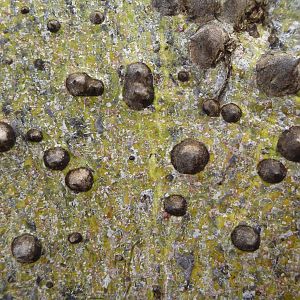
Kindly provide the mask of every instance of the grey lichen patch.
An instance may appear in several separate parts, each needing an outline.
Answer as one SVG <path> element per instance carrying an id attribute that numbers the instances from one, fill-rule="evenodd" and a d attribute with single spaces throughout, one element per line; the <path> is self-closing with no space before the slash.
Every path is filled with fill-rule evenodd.
<path id="1" fill-rule="evenodd" d="M 189 255 L 176 253 L 175 256 L 176 261 L 178 265 L 182 270 L 184 274 L 185 282 L 184 288 L 187 289 L 189 286 L 192 273 L 194 266 L 195 259 L 193 254 L 187 254 Z"/>

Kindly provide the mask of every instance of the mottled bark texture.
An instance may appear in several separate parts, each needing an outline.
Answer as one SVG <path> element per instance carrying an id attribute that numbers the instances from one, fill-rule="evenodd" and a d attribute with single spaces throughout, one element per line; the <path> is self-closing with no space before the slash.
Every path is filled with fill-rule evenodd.
<path id="1" fill-rule="evenodd" d="M 256 69 L 257 75 L 257 82 L 258 88 L 269 96 L 276 96 L 278 97 L 297 93 L 300 89 L 300 58 L 296 58 L 289 54 L 274 52 L 276 53 L 272 53 L 264 54 L 257 63 Z"/>
<path id="2" fill-rule="evenodd" d="M 6 300 L 157 299 L 299 299 L 299 238 L 300 224 L 296 214 L 299 209 L 299 103 L 296 67 L 299 56 L 299 0 L 263 1 L 123 0 L 90 1 L 72 0 L 0 0 L 0 299 Z M 45 166 L 43 156 L 50 149 L 64 149 L 46 157 L 46 162 L 58 171 Z M 243 116 L 235 123 L 225 122 L 239 119 L 241 111 Z M 261 59 L 270 54 L 272 59 Z"/>

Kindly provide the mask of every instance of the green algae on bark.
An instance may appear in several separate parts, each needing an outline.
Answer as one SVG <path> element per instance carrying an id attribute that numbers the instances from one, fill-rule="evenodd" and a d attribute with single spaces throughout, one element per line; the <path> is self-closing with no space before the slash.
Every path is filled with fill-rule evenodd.
<path id="1" fill-rule="evenodd" d="M 276 150 L 279 136 L 284 130 L 299 123 L 300 97 L 291 95 L 276 99 L 259 93 L 255 85 L 255 69 L 258 59 L 269 50 L 268 38 L 270 33 L 267 27 L 258 25 L 259 38 L 253 38 L 246 31 L 234 34 L 238 46 L 232 56 L 232 75 L 222 104 L 237 103 L 244 113 L 239 124 L 227 124 L 220 118 L 207 118 L 201 111 L 202 100 L 213 98 L 222 84 L 226 75 L 226 66 L 221 62 L 216 68 L 205 71 L 193 66 L 189 60 L 188 43 L 199 27 L 182 16 L 163 17 L 151 7 L 151 0 L 123 1 L 118 0 L 95 2 L 52 0 L 19 1 L 3 0 L 0 7 L 0 68 L 1 89 L 0 93 L 1 119 L 12 125 L 18 136 L 14 148 L 0 156 L 0 296 L 11 295 L 16 299 L 63 299 L 71 295 L 78 299 L 111 299 L 128 298 L 153 299 L 153 286 L 159 286 L 163 297 L 172 299 L 213 298 L 241 299 L 253 294 L 257 299 L 297 298 L 299 226 L 296 211 L 299 200 L 299 168 L 295 163 L 285 160 Z M 155 98 L 153 108 L 140 112 L 130 110 L 121 99 L 125 66 L 141 60 L 150 67 L 154 78 Z M 204 171 L 194 176 L 178 174 L 172 167 L 169 154 L 173 147 L 186 138 L 201 140 L 210 150 L 210 162 Z M 299 57 L 299 30 L 297 1 L 281 1 L 272 6 L 270 13 L 278 31 L 278 37 L 290 53 Z M 42 257 L 33 265 L 21 265 L 14 260 L 10 250 L 11 239 L 24 233 L 31 233 L 39 238 L 43 247 Z M 67 91 L 64 84 L 68 75 L 76 72 L 85 72 L 94 78 L 101 78 L 106 88 L 103 96 L 74 98 Z M 230 242 L 230 235 L 234 227 L 244 222 L 261 228 L 261 246 L 254 254 L 239 253 Z M 261 181 L 256 171 L 257 162 L 269 158 L 283 161 L 289 172 L 284 181 L 274 186 Z M 68 170 L 84 167 L 94 170 L 94 187 L 86 193 L 75 194 L 65 186 L 64 180 Z M 43 151 L 55 145 L 67 149 L 72 157 L 68 166 L 63 172 L 54 172 L 45 168 L 42 157 Z M 163 219 L 163 198 L 169 194 L 187 195 L 188 212 L 184 218 Z M 176 260 L 179 256 L 194 256 L 194 260 L 189 287 L 185 289 L 185 274 Z M 28 143 L 21 137 L 32 127 L 40 128 L 44 134 L 44 140 L 37 144 Z M 71 232 L 80 231 L 86 239 L 72 248 L 66 237 Z M 104 11 L 105 21 L 96 27 L 90 23 L 90 13 L 96 10 Z M 47 21 L 57 19 L 62 25 L 55 35 L 47 30 Z M 190 71 L 189 82 L 178 82 L 175 75 L 182 69 Z M 43 71 L 36 69 L 33 64 L 37 58 L 47 62 Z M 20 11 L 24 4 L 30 8 L 29 13 L 23 16 Z M 97 130 L 96 120 L 102 119 L 103 131 Z M 123 255 L 124 260 L 116 263 L 115 254 Z M 174 181 L 166 181 L 167 174 L 173 174 Z M 45 288 L 49 281 L 54 282 L 51 289 Z M 137 158 L 133 161 L 127 160 L 132 153 Z M 155 51 L 157 43 L 161 46 L 159 51 Z M 1 64 L 10 59 L 13 63 Z"/>

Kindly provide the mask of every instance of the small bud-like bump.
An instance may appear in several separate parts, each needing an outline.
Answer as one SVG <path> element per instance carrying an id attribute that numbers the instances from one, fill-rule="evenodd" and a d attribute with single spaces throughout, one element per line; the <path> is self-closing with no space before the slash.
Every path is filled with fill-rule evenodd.
<path id="1" fill-rule="evenodd" d="M 91 23 L 96 24 L 94 25 L 98 25 L 104 22 L 104 15 L 99 11 L 95 11 L 90 14 L 90 19 Z"/>
<path id="2" fill-rule="evenodd" d="M 83 238 L 81 234 L 77 232 L 74 232 L 68 235 L 68 241 L 72 244 L 77 244 L 81 242 L 82 242 Z"/>
<path id="3" fill-rule="evenodd" d="M 92 187 L 94 182 L 93 175 L 90 169 L 85 168 L 81 167 L 81 168 L 74 169 L 69 171 L 67 175 L 66 174 L 65 182 L 68 187 L 75 192 L 85 192 L 89 191 Z"/>
<path id="4" fill-rule="evenodd" d="M 213 100 L 214 99 L 211 99 L 204 101 L 202 106 L 203 112 L 209 116 L 210 117 L 219 117 L 220 115 L 220 105 L 219 101 Z"/>
<path id="5" fill-rule="evenodd" d="M 271 49 L 279 48 L 283 46 L 282 43 L 276 34 L 276 32 L 272 32 L 268 38 L 269 45 Z"/>
<path id="6" fill-rule="evenodd" d="M 44 71 L 45 69 L 45 61 L 44 61 L 41 59 L 36 59 L 34 62 L 34 66 L 37 70 Z"/>
<path id="7" fill-rule="evenodd" d="M 53 32 L 51 33 L 56 33 L 60 30 L 61 26 L 60 22 L 57 20 L 49 20 L 47 24 L 47 27 L 48 31 Z"/>
<path id="8" fill-rule="evenodd" d="M 162 299 L 162 291 L 160 286 L 158 285 L 154 285 L 152 288 L 154 300 L 158 300 Z"/>
<path id="9" fill-rule="evenodd" d="M 152 0 L 152 6 L 161 14 L 165 16 L 174 16 L 178 14 L 180 9 L 180 4 L 181 0 Z"/>
<path id="10" fill-rule="evenodd" d="M 190 80 L 189 79 L 190 77 L 188 72 L 186 71 L 179 71 L 178 74 L 178 80 L 182 82 L 186 82 Z"/>
<path id="11" fill-rule="evenodd" d="M 131 64 L 127 67 L 127 71 L 125 77 L 125 83 L 123 91 L 123 96 L 124 100 L 129 107 L 134 110 L 141 110 L 147 107 L 152 104 L 154 100 L 154 96 L 153 77 L 151 71 L 147 65 L 139 62 L 140 63 L 135 63 Z"/>
<path id="12" fill-rule="evenodd" d="M 187 202 L 185 198 L 180 195 L 172 195 L 170 196 L 165 198 L 164 201 L 164 210 L 171 215 L 176 216 L 183 216 L 186 214 L 187 208 Z"/>
<path id="13" fill-rule="evenodd" d="M 68 152 L 64 149 L 60 147 L 57 147 L 49 149 L 48 150 L 44 152 L 43 160 L 46 167 L 53 170 L 62 170 L 66 168 L 70 160 L 70 156 Z"/>
<path id="14" fill-rule="evenodd" d="M 134 155 L 130 155 L 129 158 L 129 160 L 134 161 L 135 160 L 135 156 Z"/>
<path id="15" fill-rule="evenodd" d="M 125 260 L 124 259 L 123 255 L 119 254 L 116 254 L 115 257 L 115 261 L 119 261 L 118 262 Z"/>
<path id="16" fill-rule="evenodd" d="M 11 65 L 13 63 L 13 59 L 9 57 L 8 57 L 4 59 L 3 62 L 3 63 L 7 65 Z"/>
<path id="17" fill-rule="evenodd" d="M 289 54 L 281 53 L 273 53 L 269 54 L 266 54 L 261 57 L 256 66 L 256 75 L 257 85 L 260 91 L 264 92 L 267 96 L 282 96 L 296 94 L 300 89 L 300 58 L 295 58 Z"/>
<path id="18" fill-rule="evenodd" d="M 300 162 L 300 126 L 292 126 L 292 127 L 282 133 L 278 141 L 277 146 L 277 151 L 279 151 L 281 155 L 287 159 L 287 160 L 295 162 Z"/>
<path id="19" fill-rule="evenodd" d="M 258 29 L 256 24 L 249 24 L 247 28 L 247 33 L 248 31 L 249 35 L 255 38 L 259 38 L 260 36 Z"/>
<path id="20" fill-rule="evenodd" d="M 18 262 L 23 263 L 31 263 L 35 262 L 41 257 L 42 251 L 42 247 L 40 241 L 34 236 L 26 233 L 17 237 L 12 241 L 11 248 L 12 253 Z"/>
<path id="21" fill-rule="evenodd" d="M 104 85 L 102 81 L 100 80 L 95 79 L 91 77 L 86 73 L 73 73 L 68 76 L 66 80 L 66 85 L 67 89 L 72 96 L 100 96 L 103 94 L 104 90 Z"/>
<path id="22" fill-rule="evenodd" d="M 43 134 L 41 130 L 37 129 L 30 129 L 26 134 L 26 140 L 32 142 L 41 142 L 43 139 Z"/>
<path id="23" fill-rule="evenodd" d="M 222 27 L 215 24 L 208 24 L 203 26 L 191 37 L 190 48 L 190 53 L 192 61 L 197 65 L 204 69 L 215 67 L 218 61 L 219 61 L 224 57 L 225 53 L 226 45 L 229 40 L 228 34 L 222 29 Z"/>
<path id="24" fill-rule="evenodd" d="M 21 11 L 21 14 L 28 14 L 30 10 L 28 6 L 23 6 L 25 7 L 22 7 L 20 11 Z"/>
<path id="25" fill-rule="evenodd" d="M 229 123 L 236 123 L 241 119 L 242 115 L 242 111 L 239 106 L 235 105 L 237 104 L 230 103 L 223 106 L 222 106 L 221 110 L 221 114 L 224 120 Z"/>
<path id="26" fill-rule="evenodd" d="M 54 286 L 53 282 L 49 281 L 48 282 L 47 280 L 46 287 L 50 289 L 51 288 Z"/>
<path id="27" fill-rule="evenodd" d="M 287 170 L 283 164 L 279 161 L 272 159 L 266 159 L 264 160 L 263 160 L 258 164 L 257 169 L 258 173 L 262 180 L 269 183 L 278 183 L 282 181 L 286 176 L 287 172 Z"/>
<path id="28" fill-rule="evenodd" d="M 165 175 L 167 176 L 165 177 L 168 182 L 172 182 L 174 179 L 174 175 L 170 174 L 167 174 L 169 175 Z"/>
<path id="29" fill-rule="evenodd" d="M 209 161 L 210 156 L 208 151 L 205 145 L 198 141 L 191 139 L 186 139 L 174 147 L 171 152 L 171 162 L 176 170 L 180 173 L 185 174 L 196 174 L 203 170 Z"/>
<path id="30" fill-rule="evenodd" d="M 16 141 L 16 135 L 14 129 L 8 124 L 4 122 L 0 121 L 0 152 L 4 152 L 8 151 L 15 145 Z"/>
<path id="31" fill-rule="evenodd" d="M 245 0 L 225 0 L 223 4 L 223 8 L 221 13 L 218 19 L 224 20 L 225 22 L 233 25 L 234 29 L 238 31 L 246 29 L 258 23 L 262 23 L 265 21 L 267 12 L 266 7 L 267 1 Z"/>
<path id="32" fill-rule="evenodd" d="M 90 78 L 87 83 L 87 96 L 101 96 L 103 94 L 104 90 L 104 85 L 102 81 L 96 79 Z"/>
<path id="33" fill-rule="evenodd" d="M 239 226 L 235 227 L 231 234 L 231 240 L 234 246 L 240 250 L 243 251 L 251 252 L 255 251 L 259 248 L 260 244 L 260 233 L 255 229 L 250 226 L 246 225 L 237 225 Z"/>
<path id="34" fill-rule="evenodd" d="M 199 23 L 203 24 L 215 19 L 215 16 L 219 13 L 220 7 L 220 5 L 219 0 L 181 0 L 182 3 L 185 11 L 191 19 L 192 19 Z"/>
<path id="35" fill-rule="evenodd" d="M 246 16 L 247 11 L 251 8 L 255 2 L 254 0 L 226 0 L 224 3 L 221 15 L 221 18 L 225 20 L 227 22 L 232 24 L 236 29 L 240 28 Z"/>

